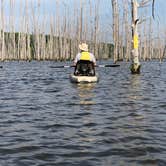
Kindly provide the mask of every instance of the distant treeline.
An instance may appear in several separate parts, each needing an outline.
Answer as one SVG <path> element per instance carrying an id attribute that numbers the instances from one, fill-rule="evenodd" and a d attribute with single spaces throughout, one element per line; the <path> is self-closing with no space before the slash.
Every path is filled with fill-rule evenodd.
<path id="1" fill-rule="evenodd" d="M 4 32 L 2 36 L 2 32 L 1 31 L 1 36 L 2 40 L 4 37 L 4 41 L 3 43 L 1 39 L 0 48 L 0 59 L 1 61 L 10 60 L 24 60 L 28 61 L 35 60 L 51 60 L 58 61 L 73 60 L 75 56 L 79 51 L 78 44 L 79 46 L 79 41 L 76 39 L 71 39 L 63 37 L 59 37 L 50 35 L 40 34 L 32 34 L 18 33 L 14 33 Z M 114 57 L 114 45 L 110 43 L 106 43 L 102 42 L 100 43 L 96 43 L 88 41 L 89 49 L 89 51 L 93 53 L 97 59 L 106 59 L 110 58 L 113 59 Z M 142 44 L 140 48 L 140 59 L 146 60 L 157 59 L 162 59 L 165 57 L 166 51 L 165 52 L 166 48 L 164 49 L 148 47 Z M 129 61 L 131 57 L 130 56 L 130 52 L 127 56 L 126 53 L 127 51 L 125 46 L 120 46 L 118 51 L 118 55 L 117 60 L 123 61 L 121 60 Z M 144 56 L 148 54 L 150 56 Z"/>
<path id="2" fill-rule="evenodd" d="M 78 47 L 79 43 L 77 39 L 71 39 L 63 37 L 59 37 L 50 35 L 40 34 L 32 34 L 18 33 L 14 33 L 4 32 L 4 40 L 3 44 L 1 41 L 1 55 L 0 57 L 1 61 L 8 60 L 28 60 L 26 61 L 35 60 L 58 60 L 62 61 L 67 60 L 72 60 L 78 52 L 79 51 Z M 89 46 L 89 51 L 95 54 L 96 58 L 99 59 L 103 59 L 112 58 L 113 56 L 113 44 L 107 43 L 101 43 L 95 44 L 91 41 L 87 42 Z"/>

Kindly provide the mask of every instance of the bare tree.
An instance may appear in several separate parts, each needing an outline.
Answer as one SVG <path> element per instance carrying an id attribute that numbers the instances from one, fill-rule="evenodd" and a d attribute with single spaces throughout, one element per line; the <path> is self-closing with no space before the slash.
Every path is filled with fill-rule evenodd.
<path id="1" fill-rule="evenodd" d="M 140 73 L 140 68 L 141 66 L 139 60 L 139 55 L 138 48 L 139 44 L 138 33 L 138 26 L 137 28 L 139 20 L 137 15 L 138 11 L 138 7 L 144 6 L 148 4 L 151 0 L 143 0 L 138 4 L 137 0 L 131 0 L 132 12 L 132 43 L 133 41 L 132 48 L 132 60 L 131 69 L 131 73 L 135 74 Z M 155 0 L 153 0 L 152 7 L 152 14 L 154 18 L 154 4 Z M 144 51 L 145 57 L 147 57 L 145 53 L 146 48 L 145 47 L 144 45 Z M 147 43 L 147 37 L 146 39 L 146 45 Z"/>
<path id="2" fill-rule="evenodd" d="M 112 0 L 112 4 L 113 18 L 113 33 L 114 49 L 114 61 L 115 63 L 118 59 L 119 55 L 119 16 L 118 5 L 118 1 L 116 0 Z"/>
<path id="3" fill-rule="evenodd" d="M 125 41 L 124 39 L 125 45 L 124 43 L 125 50 L 125 54 L 124 59 L 125 57 L 126 61 L 129 61 L 130 57 L 130 51 L 131 43 L 130 45 L 131 38 L 130 27 L 129 22 L 128 18 L 129 20 L 129 14 L 128 9 L 129 11 L 128 4 L 128 0 L 123 0 L 123 7 L 124 11 L 123 14 L 124 28 L 125 30 L 124 29 L 125 34 L 124 32 Z"/>
<path id="4" fill-rule="evenodd" d="M 4 0 L 1 0 L 1 60 L 3 61 L 5 58 L 5 40 L 4 25 L 4 9 L 3 11 L 4 7 Z"/>
<path id="5" fill-rule="evenodd" d="M 139 12 L 137 12 L 139 4 L 138 4 L 137 0 L 131 0 L 132 12 L 132 57 L 131 72 L 133 74 L 140 73 L 140 64 L 139 60 L 138 47 L 139 42 L 138 37 L 138 27 L 137 29 L 139 19 L 138 18 L 137 13 Z"/>

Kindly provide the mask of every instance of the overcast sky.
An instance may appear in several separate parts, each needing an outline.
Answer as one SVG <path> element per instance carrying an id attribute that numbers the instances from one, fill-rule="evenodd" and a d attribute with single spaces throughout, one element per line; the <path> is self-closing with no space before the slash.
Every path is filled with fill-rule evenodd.
<path id="1" fill-rule="evenodd" d="M 62 5 L 61 6 L 62 10 L 65 6 L 69 6 L 72 10 L 72 8 L 74 4 L 75 3 L 78 7 L 81 0 L 27 0 L 29 7 L 33 6 L 34 8 L 36 5 L 36 9 L 40 4 L 41 13 L 39 14 L 49 14 L 47 15 L 54 13 L 55 11 L 56 2 L 57 2 Z M 160 19 L 161 23 L 162 23 L 166 24 L 166 0 L 156 0 L 155 5 L 155 12 L 157 19 Z M 19 7 L 23 5 L 21 4 L 25 4 L 25 0 L 4 0 L 4 11 L 6 15 L 9 15 L 10 11 L 10 6 L 9 8 L 10 1 L 13 1 L 16 10 L 24 10 Z M 111 0 L 100 0 L 100 13 L 107 15 L 109 14 L 109 11 L 111 6 Z M 82 2 L 88 4 L 89 0 L 82 0 Z M 121 0 L 119 0 L 120 5 L 122 5 L 122 4 Z M 94 3 L 98 1 L 99 0 L 93 0 Z M 111 20 L 112 15 L 110 15 L 110 18 Z M 1 7 L 1 3 L 0 1 L 0 5 Z M 110 14 L 112 13 L 110 11 Z M 15 14 L 17 13 L 16 11 Z"/>

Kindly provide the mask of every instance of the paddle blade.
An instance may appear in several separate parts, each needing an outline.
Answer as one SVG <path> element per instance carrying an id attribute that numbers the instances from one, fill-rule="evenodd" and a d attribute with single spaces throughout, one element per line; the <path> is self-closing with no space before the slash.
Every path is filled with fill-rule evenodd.
<path id="1" fill-rule="evenodd" d="M 119 67 L 121 65 L 117 64 L 111 64 L 107 65 L 97 65 L 94 67 Z"/>
<path id="2" fill-rule="evenodd" d="M 121 65 L 117 64 L 114 64 L 110 65 L 105 65 L 105 67 L 119 67 Z"/>

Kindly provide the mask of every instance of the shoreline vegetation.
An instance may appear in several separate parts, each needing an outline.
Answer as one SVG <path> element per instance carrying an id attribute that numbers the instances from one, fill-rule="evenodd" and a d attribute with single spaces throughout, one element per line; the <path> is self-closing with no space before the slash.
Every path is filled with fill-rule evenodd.
<path id="1" fill-rule="evenodd" d="M 1 0 L 0 3 L 0 61 L 21 60 L 31 61 L 32 60 L 50 60 L 59 61 L 72 60 L 79 51 L 77 46 L 82 42 L 86 42 L 89 46 L 89 51 L 93 53 L 97 59 L 112 59 L 115 61 L 130 61 L 131 59 L 132 41 L 131 26 L 131 8 L 127 0 L 122 0 L 123 4 L 120 5 L 117 0 L 105 0 L 106 4 L 101 0 L 76 1 L 74 0 L 69 1 L 62 1 L 56 0 L 51 2 L 53 10 L 48 12 L 47 10 L 52 9 L 48 7 L 46 1 L 35 0 L 37 1 L 21 0 L 19 4 L 14 0 Z M 148 19 L 139 25 L 139 40 L 140 38 L 139 56 L 140 60 L 145 60 L 157 59 L 162 60 L 166 54 L 166 43 L 165 39 L 166 37 L 165 28 L 154 25 L 154 22 L 152 18 Z M 147 16 L 147 9 L 144 9 L 141 13 L 140 18 Z M 105 8 L 106 15 L 102 12 Z M 43 9 L 44 4 L 47 7 Z M 116 11 L 111 9 L 115 7 Z"/>
<path id="2" fill-rule="evenodd" d="M 78 52 L 78 47 L 79 41 L 76 39 L 71 39 L 63 37 L 59 37 L 50 35 L 38 34 L 40 35 L 34 34 L 16 33 L 4 32 L 4 52 L 0 59 L 1 61 L 12 60 L 23 60 L 27 61 L 36 60 L 49 60 L 60 61 L 73 60 L 75 56 Z M 95 52 L 97 54 L 95 54 L 97 59 L 105 59 L 112 58 L 113 48 L 113 44 L 107 43 L 100 43 L 98 44 L 87 41 L 89 45 L 89 49 L 91 52 Z"/>
<path id="3" fill-rule="evenodd" d="M 0 61 L 12 61 L 16 60 L 25 61 L 29 61 L 36 60 L 41 61 L 45 60 L 52 61 L 62 61 L 73 60 L 75 56 L 78 52 L 78 47 L 79 41 L 76 39 L 70 39 L 63 37 L 57 37 L 57 36 L 38 34 L 40 35 L 32 34 L 18 33 L 14 33 L 4 32 L 4 51 L 3 55 L 1 51 L 1 54 Z M 102 42 L 97 44 L 89 41 L 86 42 L 89 44 L 89 49 L 91 52 L 95 52 L 95 55 L 97 59 L 113 59 L 114 57 L 114 45 L 111 43 L 106 43 Z M 152 52 L 153 52 L 153 56 L 148 57 L 144 59 L 142 56 L 141 60 L 145 61 L 148 60 L 157 59 L 161 60 L 165 58 L 164 56 L 166 47 L 162 49 L 160 48 L 147 48 L 143 47 L 141 50 L 142 55 L 146 53 L 145 51 L 148 50 Z M 125 55 L 127 50 L 123 45 L 122 51 L 121 49 L 121 54 L 118 58 L 117 61 L 130 61 L 130 58 L 126 59 Z"/>

